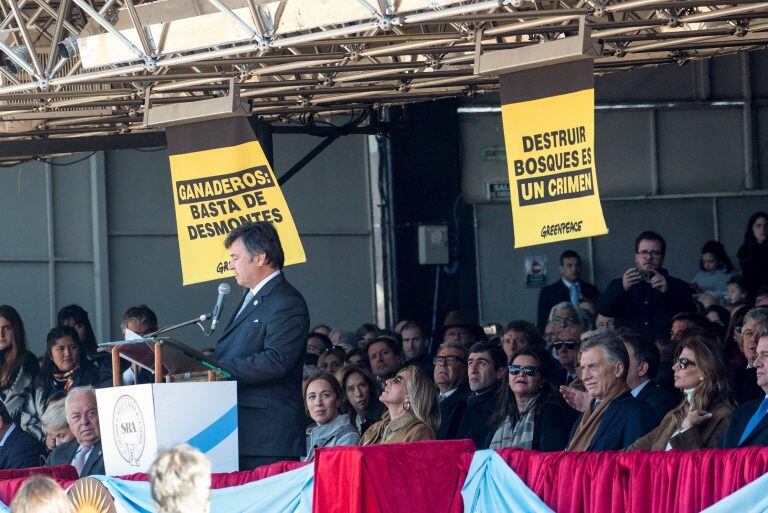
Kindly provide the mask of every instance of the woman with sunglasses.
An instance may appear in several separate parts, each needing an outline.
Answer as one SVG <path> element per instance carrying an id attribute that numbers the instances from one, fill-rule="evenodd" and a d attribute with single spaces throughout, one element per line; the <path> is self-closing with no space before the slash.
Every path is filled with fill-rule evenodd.
<path id="1" fill-rule="evenodd" d="M 684 397 L 680 404 L 663 418 L 659 426 L 627 448 L 628 451 L 637 450 L 663 450 L 678 449 L 689 450 L 715 448 L 724 436 L 734 407 L 729 373 L 717 339 L 706 331 L 698 329 L 691 329 L 686 331 L 676 350 L 673 368 L 675 387 L 684 392 Z"/>
<path id="2" fill-rule="evenodd" d="M 497 405 L 490 422 L 495 431 L 489 449 L 496 449 L 509 447 L 545 451 L 559 451 L 566 447 L 571 429 L 579 413 L 567 405 L 559 395 L 551 381 L 552 373 L 549 354 L 537 348 L 525 348 L 515 352 L 509 361 L 507 380 L 508 386 L 503 387 Z"/>

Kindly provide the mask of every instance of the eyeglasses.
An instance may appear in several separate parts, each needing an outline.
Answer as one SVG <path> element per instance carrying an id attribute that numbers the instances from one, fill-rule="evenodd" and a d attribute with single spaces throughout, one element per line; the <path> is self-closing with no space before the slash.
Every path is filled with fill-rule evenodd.
<path id="1" fill-rule="evenodd" d="M 569 340 L 565 341 L 558 341 L 553 344 L 554 347 L 556 351 L 559 351 L 564 345 L 568 350 L 572 350 L 576 347 L 577 343 L 577 342 L 573 340 Z"/>
<path id="2" fill-rule="evenodd" d="M 661 251 L 653 250 L 644 250 L 636 252 L 639 255 L 646 258 L 650 257 L 654 257 L 657 258 L 662 256 L 662 252 Z"/>
<path id="3" fill-rule="evenodd" d="M 508 371 L 510 375 L 516 376 L 522 373 L 526 376 L 531 377 L 536 376 L 538 372 L 538 367 L 532 366 L 508 365 Z"/>
<path id="4" fill-rule="evenodd" d="M 743 330 L 743 326 L 739 326 L 735 327 L 735 333 L 742 334 Z"/>
<path id="5" fill-rule="evenodd" d="M 561 322 L 567 324 L 577 324 L 578 322 L 577 318 L 573 316 L 561 317 L 556 315 L 552 317 L 552 321 L 557 322 Z"/>
<path id="6" fill-rule="evenodd" d="M 696 366 L 695 362 L 687 358 L 679 358 L 676 363 L 678 366 L 680 370 L 684 370 L 689 366 Z"/>
<path id="7" fill-rule="evenodd" d="M 454 365 L 459 362 L 460 362 L 466 365 L 467 362 L 463 359 L 459 357 L 455 356 L 437 356 L 433 358 L 433 362 L 435 366 L 442 365 Z"/>

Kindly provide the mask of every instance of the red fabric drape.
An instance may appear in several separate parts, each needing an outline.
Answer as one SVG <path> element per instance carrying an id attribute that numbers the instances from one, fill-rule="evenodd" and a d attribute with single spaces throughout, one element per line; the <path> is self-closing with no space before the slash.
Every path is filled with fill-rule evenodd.
<path id="1" fill-rule="evenodd" d="M 531 489 L 557 513 L 695 513 L 713 504 L 759 477 L 768 471 L 768 448 L 756 447 L 732 450 L 670 451 L 665 452 L 545 453 L 508 449 L 499 451 L 500 455 Z"/>
<path id="2" fill-rule="evenodd" d="M 58 480 L 66 480 L 77 479 L 77 471 L 72 465 L 60 465 L 62 466 L 42 467 L 35 467 L 26 469 L 14 470 L 0 470 L 0 502 L 9 506 L 13 497 L 18 489 L 27 477 L 34 475 L 46 475 Z"/>
<path id="3" fill-rule="evenodd" d="M 316 450 L 313 511 L 324 513 L 399 513 L 403 512 L 426 513 L 461 513 L 463 509 L 460 494 L 471 458 L 461 456 L 474 454 L 475 446 L 471 440 L 437 442 L 431 441 L 361 447 L 340 447 Z"/>

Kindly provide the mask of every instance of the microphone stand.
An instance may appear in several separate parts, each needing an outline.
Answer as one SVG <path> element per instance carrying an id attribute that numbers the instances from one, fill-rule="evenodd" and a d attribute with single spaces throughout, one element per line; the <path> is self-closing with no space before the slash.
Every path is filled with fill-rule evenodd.
<path id="1" fill-rule="evenodd" d="M 212 333 L 207 333 L 201 323 L 209 319 L 213 316 L 213 312 L 209 312 L 193 319 L 176 324 L 164 327 L 152 333 L 144 335 L 143 338 L 152 338 L 162 334 L 195 324 L 198 325 L 206 336 L 210 336 Z"/>

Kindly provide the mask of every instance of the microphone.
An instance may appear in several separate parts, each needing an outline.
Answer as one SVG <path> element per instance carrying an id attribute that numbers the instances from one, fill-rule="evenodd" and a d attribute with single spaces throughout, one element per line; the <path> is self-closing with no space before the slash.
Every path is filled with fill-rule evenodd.
<path id="1" fill-rule="evenodd" d="M 221 283 L 218 287 L 218 296 L 216 304 L 212 314 L 212 318 L 211 325 L 210 329 L 211 333 L 215 330 L 221 316 L 223 309 L 223 305 L 226 297 L 230 292 L 230 285 L 226 283 Z"/>

